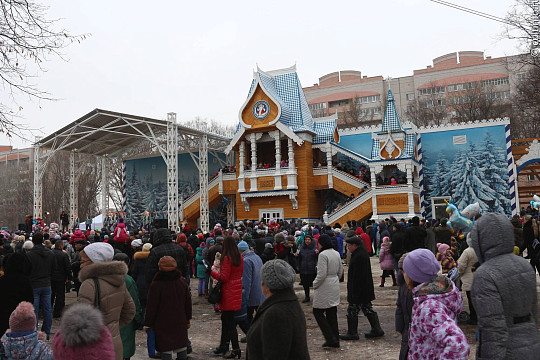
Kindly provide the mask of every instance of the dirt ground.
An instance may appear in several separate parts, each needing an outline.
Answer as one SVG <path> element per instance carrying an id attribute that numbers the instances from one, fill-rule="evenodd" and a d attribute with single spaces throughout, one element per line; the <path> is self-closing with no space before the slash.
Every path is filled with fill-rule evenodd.
<path id="1" fill-rule="evenodd" d="M 370 331 L 369 323 L 362 314 L 359 319 L 359 330 L 361 339 L 357 341 L 341 341 L 341 348 L 328 350 L 321 347 L 324 340 L 323 336 L 313 316 L 311 303 L 301 305 L 305 312 L 307 324 L 307 333 L 308 345 L 311 358 L 315 360 L 338 359 L 356 359 L 360 357 L 366 359 L 397 359 L 399 355 L 401 336 L 394 331 L 394 316 L 398 287 L 392 287 L 391 279 L 387 278 L 384 289 L 379 287 L 381 272 L 377 258 L 371 258 L 376 299 L 373 303 L 375 309 L 378 313 L 385 336 L 374 340 L 368 340 L 363 337 L 364 332 Z M 219 344 L 220 332 L 220 315 L 215 313 L 205 298 L 197 297 L 197 279 L 192 279 L 191 283 L 193 306 L 193 318 L 189 335 L 193 348 L 193 353 L 189 355 L 191 359 L 208 359 L 217 358 L 211 351 Z M 340 332 L 345 332 L 347 327 L 346 322 L 346 282 L 341 284 L 341 303 L 338 309 L 338 319 Z M 142 331 L 138 331 L 136 339 L 137 345 L 136 355 L 131 359 L 148 359 L 146 344 L 146 334 Z M 461 325 L 471 345 L 471 355 L 475 353 L 475 326 Z M 295 290 L 300 301 L 304 298 L 303 290 L 297 283 L 295 285 Z M 66 302 L 68 306 L 75 301 L 75 293 L 66 294 Z M 54 319 L 52 332 L 55 332 L 59 325 L 59 319 Z M 243 359 L 245 352 L 245 344 L 241 344 Z M 464 296 L 464 308 L 468 309 L 466 296 Z M 238 327 L 239 337 L 244 336 Z"/>

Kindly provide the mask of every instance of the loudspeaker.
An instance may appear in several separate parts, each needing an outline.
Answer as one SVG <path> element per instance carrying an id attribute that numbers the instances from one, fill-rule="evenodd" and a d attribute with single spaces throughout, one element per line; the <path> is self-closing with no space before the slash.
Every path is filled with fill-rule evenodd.
<path id="1" fill-rule="evenodd" d="M 168 219 L 154 219 L 152 226 L 155 229 L 164 228 L 168 228 Z"/>

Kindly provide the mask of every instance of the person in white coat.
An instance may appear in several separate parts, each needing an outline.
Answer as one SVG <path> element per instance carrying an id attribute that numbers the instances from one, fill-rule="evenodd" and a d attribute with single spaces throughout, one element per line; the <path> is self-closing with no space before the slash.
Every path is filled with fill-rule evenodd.
<path id="1" fill-rule="evenodd" d="M 313 310 L 314 316 L 326 340 L 322 347 L 330 347 L 339 348 L 339 334 L 337 318 L 337 307 L 340 302 L 340 287 L 339 280 L 343 273 L 343 267 L 339 253 L 333 248 L 331 238 L 326 234 L 319 236 L 318 245 L 320 250 L 317 267 L 317 274 L 313 284 L 314 289 L 313 304 Z"/>
<path id="2" fill-rule="evenodd" d="M 465 249 L 458 260 L 458 272 L 460 279 L 462 283 L 462 290 L 466 292 L 467 297 L 469 306 L 470 318 L 467 324 L 473 325 L 477 325 L 477 315 L 473 305 L 471 295 L 471 291 L 473 280 L 473 275 L 472 268 L 474 264 L 478 262 L 477 256 L 474 250 L 471 245 L 471 237 L 470 232 L 467 236 L 466 241 L 469 247 Z"/>

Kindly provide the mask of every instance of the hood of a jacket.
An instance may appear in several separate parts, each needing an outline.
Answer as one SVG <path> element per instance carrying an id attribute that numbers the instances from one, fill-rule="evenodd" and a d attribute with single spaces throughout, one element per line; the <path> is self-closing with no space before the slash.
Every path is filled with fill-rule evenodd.
<path id="1" fill-rule="evenodd" d="M 42 244 L 34 244 L 34 247 L 29 251 L 36 254 L 43 258 L 45 258 L 50 252 L 51 251 Z"/>
<path id="2" fill-rule="evenodd" d="M 483 215 L 476 221 L 471 232 L 471 243 L 480 263 L 483 263 L 497 256 L 513 252 L 514 246 L 514 235 L 512 226 L 510 221 L 504 214 L 496 213 L 488 213 Z"/>
<path id="3" fill-rule="evenodd" d="M 247 256 L 248 258 L 252 256 L 257 256 L 253 250 L 248 249 L 243 252 L 242 251 L 242 255 L 245 259 Z"/>
<path id="4" fill-rule="evenodd" d="M 125 228 L 126 227 L 125 223 L 119 222 L 117 225 L 117 227 L 121 228 Z"/>
<path id="5" fill-rule="evenodd" d="M 127 266 L 124 262 L 116 261 L 109 262 L 104 262 L 94 263 L 85 267 L 79 271 L 79 280 L 82 282 L 87 279 L 94 278 L 98 278 L 109 283 L 110 284 L 115 287 L 120 287 L 125 281 L 125 276 L 128 270 Z"/>
<path id="6" fill-rule="evenodd" d="M 463 301 L 458 289 L 455 285 L 452 280 L 445 276 L 439 276 L 430 281 L 419 285 L 412 290 L 415 304 L 418 305 L 428 300 L 435 300 L 443 304 L 446 308 L 457 316 L 462 311 L 463 305 Z"/>
<path id="7" fill-rule="evenodd" d="M 6 333 L 6 337 L 3 343 L 5 351 L 6 356 L 10 359 L 27 359 L 31 358 L 32 353 L 34 349 L 38 344 L 38 333 L 34 331 L 34 332 L 24 336 L 15 336 L 14 337 L 15 333 Z"/>

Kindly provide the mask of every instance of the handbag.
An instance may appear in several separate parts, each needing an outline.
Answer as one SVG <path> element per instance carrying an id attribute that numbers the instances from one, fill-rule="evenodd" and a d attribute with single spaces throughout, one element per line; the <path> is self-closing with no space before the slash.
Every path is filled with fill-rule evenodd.
<path id="1" fill-rule="evenodd" d="M 95 290 L 94 307 L 95 307 L 100 310 L 101 308 L 100 291 L 100 287 L 99 282 L 97 278 L 93 278 L 93 279 L 95 286 Z"/>
<path id="2" fill-rule="evenodd" d="M 208 299 L 209 303 L 211 304 L 215 304 L 220 302 L 221 301 L 222 289 L 221 275 L 220 274 L 220 278 L 216 285 L 212 288 L 209 294 Z"/>
<path id="3" fill-rule="evenodd" d="M 155 345 L 155 334 L 154 330 L 150 329 L 146 331 L 147 335 L 147 345 L 148 355 L 151 359 L 152 358 L 154 357 L 156 352 Z"/>

